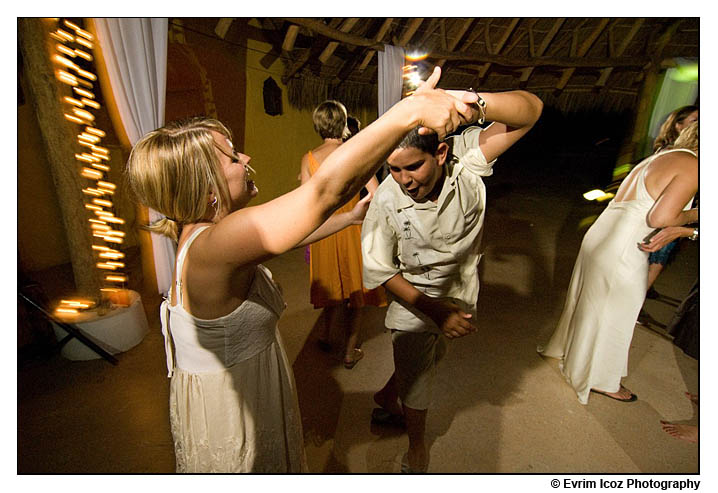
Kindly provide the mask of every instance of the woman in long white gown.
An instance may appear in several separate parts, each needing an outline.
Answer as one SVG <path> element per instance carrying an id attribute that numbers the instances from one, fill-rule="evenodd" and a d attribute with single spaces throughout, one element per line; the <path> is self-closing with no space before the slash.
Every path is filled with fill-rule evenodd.
<path id="1" fill-rule="evenodd" d="M 218 121 L 200 118 L 164 127 L 147 134 L 134 147 L 127 166 L 129 182 L 139 201 L 167 216 L 149 228 L 179 240 L 174 286 L 161 312 L 170 378 L 170 417 L 178 472 L 297 472 L 306 471 L 301 424 L 292 372 L 275 325 L 284 305 L 281 294 L 262 261 L 335 232 L 366 214 L 367 200 L 361 203 L 362 210 L 331 216 L 336 209 L 356 195 L 403 136 L 418 124 L 443 136 L 471 117 L 471 96 L 464 103 L 451 94 L 434 88 L 441 73 L 437 69 L 424 85 L 330 155 L 307 183 L 273 200 L 254 207 L 246 207 L 258 191 L 251 177 L 250 157 L 233 149 L 229 130 Z"/>
<path id="2" fill-rule="evenodd" d="M 539 346 L 538 350 L 542 355 L 560 359 L 559 367 L 563 375 L 576 392 L 580 403 L 587 404 L 591 390 L 621 401 L 634 401 L 637 397 L 621 384 L 621 379 L 627 375 L 628 354 L 635 323 L 644 300 L 647 287 L 647 253 L 638 246 L 653 229 L 697 222 L 698 210 L 689 208 L 698 186 L 698 124 L 695 123 L 683 131 L 672 149 L 650 156 L 636 166 L 622 183 L 615 197 L 585 234 L 574 268 L 563 311 L 554 334 L 544 348 Z"/>

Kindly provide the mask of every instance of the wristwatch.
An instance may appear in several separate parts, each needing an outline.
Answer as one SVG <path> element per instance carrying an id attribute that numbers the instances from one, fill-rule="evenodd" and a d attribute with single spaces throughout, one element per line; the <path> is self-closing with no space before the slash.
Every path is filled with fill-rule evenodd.
<path id="1" fill-rule="evenodd" d="M 694 228 L 693 233 L 688 239 L 692 241 L 696 241 L 698 238 L 699 232 L 698 228 Z"/>

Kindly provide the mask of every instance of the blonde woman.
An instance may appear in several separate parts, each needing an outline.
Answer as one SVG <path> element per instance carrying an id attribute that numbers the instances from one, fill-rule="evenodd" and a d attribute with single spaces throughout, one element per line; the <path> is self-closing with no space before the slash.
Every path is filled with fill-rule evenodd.
<path id="1" fill-rule="evenodd" d="M 563 311 L 555 331 L 547 345 L 538 349 L 543 355 L 560 359 L 559 366 L 563 375 L 576 392 L 580 402 L 587 405 L 590 392 L 598 393 L 622 402 L 634 402 L 638 397 L 620 383 L 627 374 L 628 354 L 636 320 L 645 297 L 647 285 L 648 253 L 639 246 L 653 229 L 688 224 L 698 221 L 698 210 L 689 208 L 698 187 L 698 122 L 684 129 L 672 148 L 650 156 L 636 166 L 622 183 L 613 200 L 585 234 L 574 268 Z"/>
<path id="2" fill-rule="evenodd" d="M 653 148 L 653 152 L 655 153 L 670 147 L 678 137 L 683 129 L 698 121 L 699 111 L 698 106 L 688 105 L 679 108 L 670 113 L 661 126 L 658 135 L 654 141 Z"/>
<path id="3" fill-rule="evenodd" d="M 367 305 L 383 306 L 387 303 L 383 287 L 371 290 L 362 287 L 361 230 L 360 225 L 353 225 L 310 245 L 310 301 L 315 308 L 323 308 L 322 325 L 319 337 L 320 348 L 330 352 L 329 336 L 331 327 L 346 325 L 346 338 L 343 354 L 343 363 L 346 369 L 352 369 L 363 356 L 359 340 L 363 307 Z M 322 144 L 308 152 L 302 158 L 300 175 L 302 184 L 307 183 L 329 156 L 338 149 L 349 135 L 346 109 L 342 103 L 328 99 L 316 107 L 313 113 L 314 128 L 323 140 Z M 359 193 L 334 213 L 339 214 L 351 211 L 359 202 Z M 378 186 L 378 180 L 372 176 L 366 186 L 370 196 L 364 199 L 367 203 Z"/>
<path id="4" fill-rule="evenodd" d="M 230 132 L 216 120 L 196 119 L 183 124 L 173 124 L 149 133 L 135 145 L 128 163 L 128 179 L 140 202 L 168 216 L 149 229 L 179 238 L 174 286 L 160 310 L 170 378 L 170 417 L 178 472 L 306 472 L 300 419 L 293 375 L 275 325 L 285 305 L 269 271 L 259 263 L 309 241 L 336 231 L 343 224 L 323 224 L 335 210 L 358 192 L 402 136 L 418 123 L 442 136 L 456 128 L 470 112 L 466 103 L 435 87 L 441 72 L 437 69 L 418 93 L 399 102 L 383 116 L 327 158 L 320 170 L 304 185 L 262 205 L 247 207 L 258 191 L 251 177 L 250 157 L 233 149 Z M 311 236 L 321 225 L 323 230 Z"/>

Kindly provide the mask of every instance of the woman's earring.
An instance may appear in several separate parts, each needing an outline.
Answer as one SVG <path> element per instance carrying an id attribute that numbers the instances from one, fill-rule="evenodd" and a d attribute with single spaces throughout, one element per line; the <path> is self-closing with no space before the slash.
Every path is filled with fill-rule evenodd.
<path id="1" fill-rule="evenodd" d="M 216 215 L 218 211 L 217 210 L 217 206 L 218 200 L 216 195 L 215 195 L 212 202 L 210 204 L 214 209 Z"/>

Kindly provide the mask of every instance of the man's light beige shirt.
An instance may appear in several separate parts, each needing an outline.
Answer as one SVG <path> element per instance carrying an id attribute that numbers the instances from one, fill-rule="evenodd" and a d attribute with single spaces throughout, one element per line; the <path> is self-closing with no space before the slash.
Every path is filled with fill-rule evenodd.
<path id="1" fill-rule="evenodd" d="M 486 191 L 482 177 L 491 175 L 494 161 L 488 164 L 479 147 L 480 127 L 470 127 L 461 134 L 448 139 L 453 157 L 445 163 L 444 183 L 437 201 L 415 202 L 392 177 L 387 177 L 378 188 L 362 225 L 363 281 L 366 288 L 373 289 L 399 273 L 416 288 L 432 298 L 452 298 L 463 309 L 475 317 L 479 285 L 477 269 L 480 258 L 480 246 L 485 213 Z M 404 331 L 423 332 L 428 330 L 438 332 L 438 327 L 424 314 L 400 300 L 393 299 L 388 309 L 385 323 L 387 327 Z"/>

